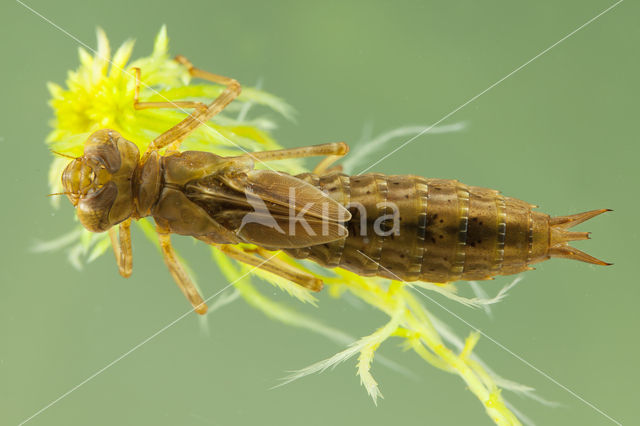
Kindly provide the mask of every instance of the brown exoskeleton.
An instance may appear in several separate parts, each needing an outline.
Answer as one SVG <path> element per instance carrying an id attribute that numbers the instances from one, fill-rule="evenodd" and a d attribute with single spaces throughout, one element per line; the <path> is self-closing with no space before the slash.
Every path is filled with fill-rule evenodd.
<path id="1" fill-rule="evenodd" d="M 140 71 L 136 69 L 135 108 L 193 108 L 194 112 L 154 140 L 142 157 L 136 145 L 113 130 L 103 129 L 91 135 L 84 145 L 84 155 L 71 161 L 62 174 L 63 189 L 77 210 L 80 223 L 92 232 L 109 232 L 121 275 L 128 277 L 132 270 L 130 220 L 150 216 L 154 218 L 164 259 L 177 284 L 198 313 L 205 314 L 207 307 L 177 258 L 170 242 L 170 233 L 192 236 L 217 247 L 232 258 L 279 275 L 314 291 L 322 289 L 321 280 L 276 258 L 266 256 L 266 250 L 284 250 L 296 258 L 308 258 L 328 267 L 342 267 L 363 275 L 415 281 L 447 282 L 459 280 L 481 280 L 531 269 L 528 265 L 554 257 L 565 257 L 602 265 L 607 264 L 567 245 L 569 241 L 588 238 L 588 233 L 567 231 L 573 226 L 607 210 L 600 210 L 554 218 L 532 210 L 535 206 L 488 189 L 468 186 L 454 180 L 428 179 L 412 175 L 391 176 L 372 174 L 349 176 L 328 168 L 334 161 L 348 152 L 347 144 L 338 143 L 254 153 L 233 157 L 222 157 L 206 152 L 194 151 L 178 152 L 181 143 L 192 131 L 223 110 L 241 91 L 238 81 L 194 68 L 188 60 L 180 56 L 175 59 L 189 68 L 191 75 L 224 85 L 226 89 L 209 105 L 197 102 L 138 102 Z M 313 172 L 294 176 L 275 171 L 254 169 L 254 162 L 326 155 Z M 234 246 L 243 242 L 259 246 L 253 254 Z M 158 150 L 168 148 L 162 156 Z"/>

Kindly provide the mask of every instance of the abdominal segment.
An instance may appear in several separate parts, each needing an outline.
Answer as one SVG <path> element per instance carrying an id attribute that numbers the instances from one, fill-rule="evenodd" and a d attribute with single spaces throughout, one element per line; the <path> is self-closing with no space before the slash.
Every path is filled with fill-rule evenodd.
<path id="1" fill-rule="evenodd" d="M 379 276 L 397 280 L 410 281 L 448 282 L 460 280 L 485 280 L 497 275 L 513 274 L 529 269 L 529 265 L 549 258 L 550 231 L 549 216 L 532 210 L 535 206 L 516 199 L 504 196 L 493 190 L 465 185 L 455 180 L 430 179 L 409 175 L 393 175 L 371 174 L 352 176 L 336 173 L 320 176 L 308 173 L 296 176 L 316 186 L 349 209 L 353 217 L 345 224 L 350 234 L 343 239 L 303 248 L 286 250 L 295 257 L 310 259 L 328 267 L 342 267 L 364 276 Z"/>

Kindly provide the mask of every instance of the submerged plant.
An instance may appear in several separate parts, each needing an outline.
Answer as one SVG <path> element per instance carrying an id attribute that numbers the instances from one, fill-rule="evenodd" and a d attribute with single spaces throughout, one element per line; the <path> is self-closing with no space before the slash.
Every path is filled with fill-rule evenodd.
<path id="1" fill-rule="evenodd" d="M 369 335 L 357 340 L 262 294 L 253 284 L 252 275 L 256 275 L 301 301 L 316 305 L 317 301 L 310 291 L 273 274 L 237 263 L 212 246 L 212 257 L 226 277 L 233 282 L 234 289 L 217 297 L 209 312 L 240 297 L 270 317 L 290 325 L 308 329 L 348 345 L 346 349 L 330 358 L 293 373 L 281 383 L 288 383 L 303 376 L 324 370 L 357 355 L 357 372 L 364 387 L 375 403 L 382 395 L 370 369 L 377 350 L 387 340 L 394 337 L 432 366 L 459 376 L 483 405 L 486 412 L 496 424 L 516 425 L 525 419 L 507 403 L 500 390 L 505 389 L 532 396 L 533 389 L 501 378 L 485 365 L 473 352 L 479 338 L 479 333 L 473 332 L 463 341 L 424 307 L 417 296 L 422 289 L 435 292 L 469 306 L 486 308 L 504 297 L 510 285 L 492 299 L 477 291 L 477 298 L 461 297 L 455 284 L 407 283 L 377 278 L 365 278 L 342 269 L 327 270 L 292 258 L 281 252 L 275 254 L 278 258 L 320 278 L 327 284 L 329 295 L 337 299 L 351 295 L 389 316 L 389 321 Z M 141 69 L 143 90 L 140 97 L 145 101 L 209 100 L 223 91 L 221 86 L 209 84 L 191 84 L 188 72 L 169 57 L 167 35 L 164 26 L 157 36 L 152 55 L 129 62 L 134 43 L 128 40 L 111 56 L 108 40 L 102 30 L 98 30 L 98 49 L 93 56 L 80 47 L 80 68 L 69 73 L 66 89 L 50 82 L 51 102 L 55 115 L 47 142 L 53 152 L 70 156 L 82 155 L 84 141 L 90 133 L 103 128 L 113 128 L 144 151 L 151 140 L 183 118 L 185 112 L 163 109 L 134 110 L 134 66 Z M 245 88 L 240 97 L 206 126 L 202 126 L 184 141 L 185 149 L 214 152 L 219 155 L 237 155 L 244 151 L 259 151 L 281 148 L 268 132 L 275 127 L 272 121 L 263 117 L 248 119 L 248 110 L 253 105 L 263 106 L 287 118 L 292 118 L 293 109 L 279 98 L 256 88 Z M 79 268 L 86 262 L 91 262 L 110 248 L 110 241 L 106 233 L 94 234 L 77 225 L 72 231 L 56 240 L 40 244 L 36 249 L 43 251 L 67 247 L 70 261 Z M 61 192 L 60 176 L 69 159 L 55 155 L 48 175 L 51 192 Z M 409 128 L 380 137 L 368 145 L 369 150 L 381 146 L 387 139 L 409 132 L 419 133 L 423 129 Z M 303 172 L 302 162 L 288 160 L 275 165 L 277 169 L 291 173 Z M 157 243 L 151 222 L 144 218 L 135 223 L 153 241 Z M 434 130 L 449 131 L 458 129 L 461 125 L 455 125 Z M 253 246 L 242 243 L 241 250 L 251 251 Z"/>

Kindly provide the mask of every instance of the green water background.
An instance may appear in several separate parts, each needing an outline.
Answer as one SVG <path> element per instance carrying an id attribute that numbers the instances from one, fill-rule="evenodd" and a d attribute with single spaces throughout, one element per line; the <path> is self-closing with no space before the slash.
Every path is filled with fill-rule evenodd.
<path id="1" fill-rule="evenodd" d="M 593 239 L 575 245 L 616 265 L 604 268 L 559 259 L 542 264 L 493 309 L 493 316 L 439 299 L 436 300 L 610 416 L 625 424 L 637 423 L 639 325 L 638 240 L 638 56 L 640 7 L 627 0 L 443 122 L 467 122 L 467 129 L 455 134 L 422 136 L 375 167 L 376 172 L 459 179 L 465 183 L 489 187 L 542 206 L 543 211 L 557 216 L 603 207 L 616 210 L 581 227 L 593 232 Z M 274 136 L 288 147 L 341 140 L 357 143 L 368 123 L 376 134 L 401 126 L 432 124 L 614 3 L 608 1 L 300 2 L 137 2 L 116 0 L 105 3 L 31 0 L 27 4 L 83 42 L 95 47 L 95 26 L 103 26 L 115 47 L 130 36 L 137 39 L 134 57 L 147 55 L 161 23 L 168 24 L 172 52 L 184 54 L 204 69 L 234 77 L 247 86 L 261 80 L 263 88 L 288 100 L 298 111 L 297 124 L 282 121 Z M 57 237 L 73 226 L 71 205 L 53 211 L 46 196 L 50 155 L 43 143 L 51 116 L 45 82 L 63 83 L 67 70 L 76 68 L 78 43 L 18 3 L 7 1 L 0 5 L 2 39 L 0 126 L 2 205 L 0 268 L 0 425 L 18 424 L 184 313 L 187 307 L 153 246 L 134 228 L 134 275 L 128 280 L 120 278 L 110 253 L 78 273 L 61 252 L 34 255 L 30 250 L 35 241 Z M 489 425 L 482 406 L 457 377 L 436 370 L 389 341 L 379 352 L 413 372 L 409 378 L 376 363 L 373 370 L 385 397 L 376 408 L 358 382 L 354 359 L 320 376 L 313 376 L 275 390 L 268 390 L 286 373 L 332 355 L 343 348 L 319 335 L 277 323 L 239 301 L 210 316 L 208 335 L 192 313 L 30 421 L 31 425 L 350 425 Z M 533 386 L 545 398 L 562 404 L 554 409 L 508 393 L 504 394 L 539 425 L 605 425 L 614 423 L 484 337 L 476 350 L 500 375 Z M 385 317 L 372 309 L 321 295 L 319 309 L 305 307 L 262 282 L 259 289 L 353 335 L 364 336 L 385 322 Z M 204 248 L 181 238 L 177 244 L 191 261 L 206 296 L 227 284 Z M 426 299 L 427 308 L 465 337 L 470 328 Z M 492 294 L 510 280 L 503 278 L 482 285 Z M 400 138 L 385 148 L 387 152 L 405 140 Z"/>

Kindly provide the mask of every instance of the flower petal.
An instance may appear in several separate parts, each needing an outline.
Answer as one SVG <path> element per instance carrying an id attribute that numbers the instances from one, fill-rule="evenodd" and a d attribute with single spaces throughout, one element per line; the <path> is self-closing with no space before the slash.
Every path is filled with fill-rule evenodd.
<path id="1" fill-rule="evenodd" d="M 135 40 L 129 39 L 124 42 L 117 50 L 112 61 L 109 77 L 116 77 L 120 75 L 125 68 L 127 63 L 130 58 L 133 48 L 135 44 Z"/>

